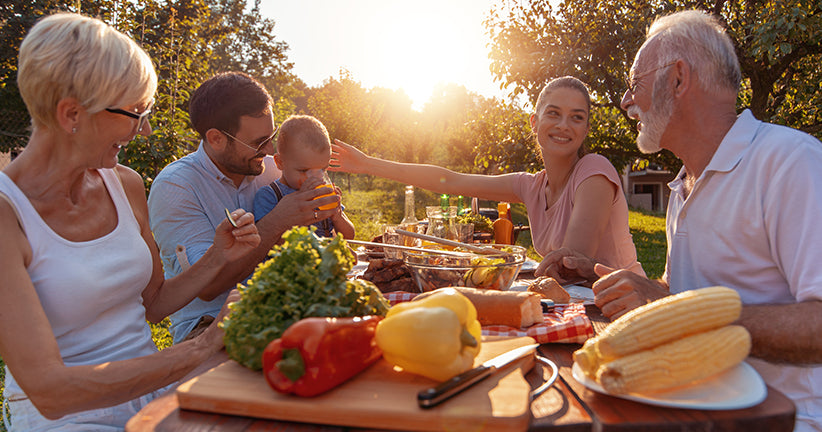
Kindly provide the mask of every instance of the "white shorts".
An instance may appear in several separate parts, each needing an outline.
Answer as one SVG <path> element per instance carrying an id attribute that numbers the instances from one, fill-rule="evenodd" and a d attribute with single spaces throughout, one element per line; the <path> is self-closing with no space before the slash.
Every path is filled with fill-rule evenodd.
<path id="1" fill-rule="evenodd" d="M 123 431 L 127 421 L 146 405 L 166 390 L 158 390 L 128 402 L 112 407 L 90 410 L 67 415 L 55 420 L 49 420 L 41 415 L 28 398 L 11 398 L 4 400 L 3 419 L 8 432 L 68 431 L 81 431 L 108 432 Z"/>

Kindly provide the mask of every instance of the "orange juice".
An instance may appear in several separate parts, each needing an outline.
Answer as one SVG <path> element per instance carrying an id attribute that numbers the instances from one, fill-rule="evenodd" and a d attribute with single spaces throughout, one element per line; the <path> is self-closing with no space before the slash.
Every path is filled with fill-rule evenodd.
<path id="1" fill-rule="evenodd" d="M 322 195 L 315 198 L 315 200 L 321 198 L 335 195 L 334 188 L 332 184 L 327 183 L 325 184 L 319 185 L 314 189 L 325 188 L 331 188 L 332 192 L 327 194 Z M 339 206 L 339 202 L 333 202 L 335 203 L 318 206 L 319 210 L 328 210 L 336 208 Z"/>

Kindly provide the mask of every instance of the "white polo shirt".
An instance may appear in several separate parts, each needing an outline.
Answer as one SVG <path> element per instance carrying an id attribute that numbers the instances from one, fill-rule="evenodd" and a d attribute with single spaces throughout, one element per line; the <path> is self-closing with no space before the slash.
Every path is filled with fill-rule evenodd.
<path id="1" fill-rule="evenodd" d="M 715 285 L 728 286 L 738 291 L 744 304 L 783 304 L 822 299 L 822 143 L 812 136 L 791 128 L 760 122 L 747 110 L 741 114 L 722 142 L 686 200 L 683 194 L 684 168 L 670 185 L 671 191 L 666 222 L 668 253 L 664 279 L 669 283 L 672 293 Z M 758 370 L 767 383 L 789 396 L 797 405 L 797 431 L 822 430 L 822 367 L 799 367 L 773 364 L 749 357 L 748 362 Z"/>

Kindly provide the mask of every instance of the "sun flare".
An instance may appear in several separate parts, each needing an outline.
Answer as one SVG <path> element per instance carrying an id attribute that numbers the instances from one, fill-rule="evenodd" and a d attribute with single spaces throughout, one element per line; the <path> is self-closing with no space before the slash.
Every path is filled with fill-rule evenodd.
<path id="1" fill-rule="evenodd" d="M 353 0 L 349 2 L 315 0 L 307 2 L 263 2 L 264 14 L 275 19 L 280 30 L 278 34 L 290 47 L 288 55 L 295 66 L 295 73 L 310 86 L 320 86 L 324 80 L 338 77 L 341 69 L 347 71 L 366 88 L 380 87 L 403 91 L 409 96 L 415 109 L 420 109 L 430 98 L 433 90 L 440 84 L 455 83 L 475 92 L 493 97 L 499 93 L 489 71 L 488 38 L 482 23 L 492 5 L 493 0 L 421 0 L 414 2 L 401 2 L 377 0 Z M 291 16 L 302 17 L 297 23 Z"/>

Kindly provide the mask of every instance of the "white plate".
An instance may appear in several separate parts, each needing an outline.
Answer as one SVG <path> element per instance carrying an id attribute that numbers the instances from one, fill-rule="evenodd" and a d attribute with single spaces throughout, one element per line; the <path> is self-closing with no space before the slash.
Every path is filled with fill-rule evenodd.
<path id="1" fill-rule="evenodd" d="M 533 272 L 538 268 L 539 262 L 536 261 L 530 258 L 527 258 L 524 262 L 520 270 L 520 273 L 529 273 Z"/>
<path id="2" fill-rule="evenodd" d="M 591 288 L 577 285 L 569 285 L 564 287 L 571 297 L 571 303 L 581 303 L 585 305 L 590 305 L 594 304 L 594 294 Z M 510 287 L 508 291 L 527 291 L 530 281 L 524 280 L 515 280 Z M 554 304 L 554 306 L 564 306 L 568 304 Z"/>
<path id="3" fill-rule="evenodd" d="M 572 368 L 573 377 L 586 387 L 597 392 L 629 400 L 666 407 L 708 410 L 724 410 L 748 408 L 756 405 L 764 401 L 767 395 L 767 388 L 763 380 L 753 367 L 743 361 L 735 367 L 721 374 L 693 385 L 669 391 L 646 394 L 631 393 L 627 394 L 611 394 L 607 392 L 597 383 L 585 375 L 575 362 Z"/>

